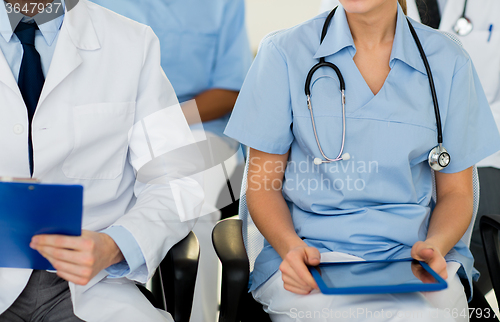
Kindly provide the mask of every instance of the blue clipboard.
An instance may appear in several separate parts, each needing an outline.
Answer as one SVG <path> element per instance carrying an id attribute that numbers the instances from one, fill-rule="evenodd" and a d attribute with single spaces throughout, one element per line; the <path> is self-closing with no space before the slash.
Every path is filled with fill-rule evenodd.
<path id="1" fill-rule="evenodd" d="M 345 262 L 323 263 L 314 267 L 308 267 L 319 288 L 323 294 L 349 295 L 360 294 L 377 294 L 398 293 L 440 291 L 447 288 L 447 282 L 442 278 L 425 263 L 408 258 L 403 259 L 372 261 L 365 261 Z M 416 271 L 425 276 L 426 283 L 417 278 L 414 271 Z"/>
<path id="2" fill-rule="evenodd" d="M 57 234 L 75 236 L 81 236 L 83 202 L 83 187 L 78 185 L 61 185 L 32 183 L 0 182 L 0 267 L 19 268 L 28 268 L 40 270 L 53 270 L 52 264 L 35 250 L 29 247 L 32 237 L 41 234 Z"/>

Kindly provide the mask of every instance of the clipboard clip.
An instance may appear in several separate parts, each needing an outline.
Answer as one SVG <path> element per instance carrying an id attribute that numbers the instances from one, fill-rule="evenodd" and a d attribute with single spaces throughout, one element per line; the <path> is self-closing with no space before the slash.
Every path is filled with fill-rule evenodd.
<path id="1" fill-rule="evenodd" d="M 4 182 L 23 183 L 40 183 L 40 180 L 36 178 L 20 178 L 4 176 L 0 176 L 0 182 Z"/>

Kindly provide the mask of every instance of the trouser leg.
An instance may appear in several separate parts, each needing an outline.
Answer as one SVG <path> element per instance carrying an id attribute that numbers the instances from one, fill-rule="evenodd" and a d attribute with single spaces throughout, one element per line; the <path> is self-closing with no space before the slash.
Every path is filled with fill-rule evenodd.
<path id="1" fill-rule="evenodd" d="M 45 322 L 79 322 L 83 321 L 74 315 L 68 283 L 52 272 L 34 270 L 25 289 L 7 311 L 0 315 L 0 322 L 13 322 L 22 321 Z"/>
<path id="2" fill-rule="evenodd" d="M 76 317 L 73 311 L 73 304 L 72 304 L 70 291 L 68 286 L 68 282 L 60 278 L 54 273 L 50 273 L 43 271 L 40 278 L 40 284 L 46 286 L 42 289 L 40 289 L 39 296 L 42 301 L 40 306 L 33 316 L 32 322 L 83 322 L 80 318 Z"/>

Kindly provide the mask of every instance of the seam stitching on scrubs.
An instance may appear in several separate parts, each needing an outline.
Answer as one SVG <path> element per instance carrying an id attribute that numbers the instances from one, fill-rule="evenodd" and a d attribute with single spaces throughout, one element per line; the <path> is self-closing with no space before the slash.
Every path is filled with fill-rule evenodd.
<path id="1" fill-rule="evenodd" d="M 400 124 L 410 125 L 423 128 L 436 132 L 436 129 L 422 125 L 412 123 L 408 123 L 399 121 L 395 121 L 383 119 L 370 118 L 360 117 L 347 116 L 345 117 L 349 119 L 370 120 L 382 122 L 386 122 Z M 315 117 L 327 117 L 336 118 L 340 118 L 343 116 L 337 115 L 339 116 L 327 115 L 318 115 Z M 306 118 L 310 118 L 310 116 L 304 115 L 294 115 L 294 117 Z"/>
<path id="2" fill-rule="evenodd" d="M 461 70 L 467 66 L 468 66 L 472 64 L 470 56 L 469 57 L 468 53 L 466 57 L 467 59 L 466 63 L 462 66 L 458 68 L 458 70 L 454 73 L 452 78 L 456 78 L 455 77 L 460 71 L 461 73 Z M 452 79 L 452 83 L 453 85 L 453 81 Z"/>
<path id="3" fill-rule="evenodd" d="M 279 54 L 283 60 L 283 61 L 287 67 L 288 67 L 288 66 L 285 56 L 283 54 L 276 45 L 273 41 L 273 39 L 272 41 L 273 36 L 269 38 L 269 44 L 271 44 Z"/>

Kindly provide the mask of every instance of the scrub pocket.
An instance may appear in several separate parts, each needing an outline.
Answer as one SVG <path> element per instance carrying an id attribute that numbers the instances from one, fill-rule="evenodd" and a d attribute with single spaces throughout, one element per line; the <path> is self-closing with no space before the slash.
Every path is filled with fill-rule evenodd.
<path id="1" fill-rule="evenodd" d="M 135 106 L 135 102 L 125 102 L 123 103 L 103 103 L 77 106 L 73 108 L 73 124 L 74 146 L 72 151 L 63 164 L 62 170 L 66 177 L 78 179 L 116 179 L 123 171 L 128 148 L 128 133 L 133 125 Z"/>

